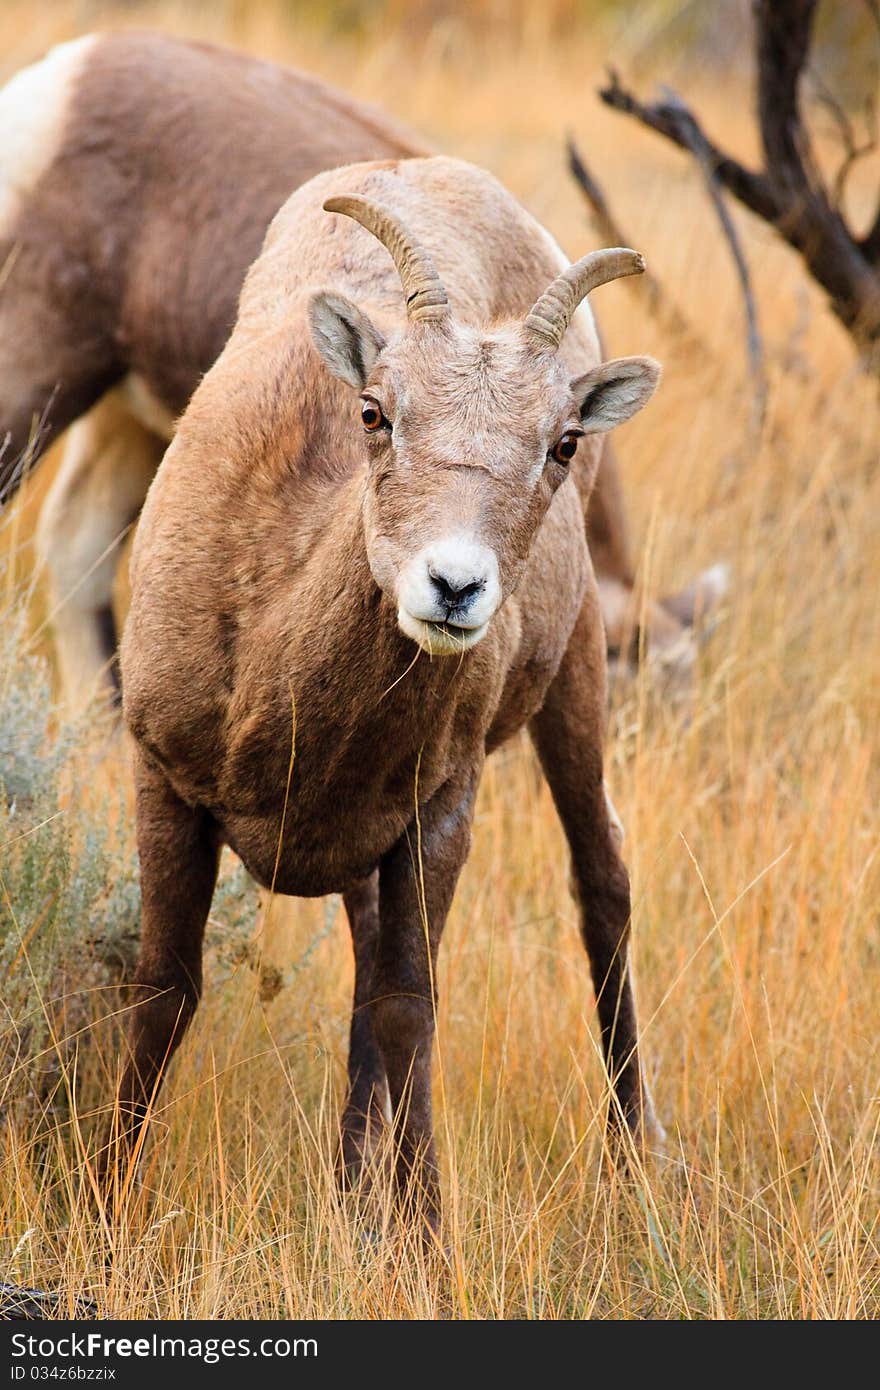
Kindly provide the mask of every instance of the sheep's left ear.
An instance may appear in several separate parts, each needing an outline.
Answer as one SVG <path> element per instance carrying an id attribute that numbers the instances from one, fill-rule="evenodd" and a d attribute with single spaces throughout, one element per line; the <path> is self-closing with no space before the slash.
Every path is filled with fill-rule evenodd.
<path id="1" fill-rule="evenodd" d="M 334 376 L 361 391 L 379 354 L 385 346 L 385 339 L 366 314 L 343 295 L 329 291 L 321 291 L 314 294 L 309 301 L 308 314 L 313 343 Z"/>
<path id="2" fill-rule="evenodd" d="M 572 390 L 585 432 L 590 433 L 606 432 L 630 418 L 646 404 L 656 389 L 661 373 L 660 365 L 652 357 L 638 356 L 617 359 L 603 363 L 572 382 Z"/>

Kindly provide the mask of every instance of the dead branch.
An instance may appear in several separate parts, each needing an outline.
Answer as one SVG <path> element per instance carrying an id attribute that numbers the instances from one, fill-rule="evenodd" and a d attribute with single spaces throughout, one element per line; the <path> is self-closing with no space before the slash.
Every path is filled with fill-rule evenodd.
<path id="1" fill-rule="evenodd" d="M 833 120 L 837 137 L 843 147 L 844 155 L 835 175 L 831 196 L 832 204 L 835 210 L 842 213 L 846 182 L 853 168 L 858 161 L 875 150 L 878 143 L 877 113 L 876 104 L 872 96 L 867 96 L 864 103 L 864 121 L 867 133 L 864 140 L 859 142 L 852 121 L 833 93 L 815 71 L 811 70 L 809 74 L 813 84 L 815 101 L 827 111 Z"/>
<path id="2" fill-rule="evenodd" d="M 608 246 L 622 246 L 629 245 L 629 241 L 611 211 L 602 187 L 587 167 L 582 156 L 575 143 L 573 136 L 568 135 L 566 147 L 569 169 L 576 182 L 584 194 L 591 209 L 594 222 L 600 236 L 604 238 Z M 646 271 L 642 279 L 654 287 L 657 283 L 651 272 Z"/>
<path id="3" fill-rule="evenodd" d="M 756 432 L 760 432 L 765 418 L 767 399 L 767 381 L 763 345 L 758 324 L 757 310 L 748 267 L 733 220 L 723 198 L 707 142 L 696 122 L 682 121 L 681 130 L 700 168 L 706 188 L 733 257 L 745 304 L 747 351 L 754 392 L 753 424 Z M 666 95 L 667 103 L 671 109 L 686 109 L 676 93 L 667 88 Z"/>
<path id="4" fill-rule="evenodd" d="M 781 214 L 782 208 L 770 183 L 764 176 L 747 169 L 736 160 L 724 154 L 706 135 L 693 113 L 681 103 L 660 102 L 644 104 L 622 86 L 618 73 L 613 69 L 608 69 L 608 86 L 599 90 L 600 99 L 611 108 L 632 116 L 686 151 L 690 152 L 694 135 L 703 143 L 717 180 L 752 211 L 766 220 L 773 221 Z"/>
<path id="5" fill-rule="evenodd" d="M 707 137 L 694 114 L 680 100 L 643 103 L 625 89 L 614 72 L 599 97 L 608 105 L 631 116 L 688 151 L 698 146 L 717 183 L 770 225 L 800 254 L 810 274 L 826 290 L 833 311 L 848 330 L 867 366 L 880 375 L 880 205 L 870 230 L 860 241 L 846 224 L 837 200 L 827 191 L 813 156 L 809 136 L 800 111 L 800 87 L 810 48 L 817 0 L 753 0 L 757 58 L 758 115 L 765 167 L 756 172 L 724 152 Z"/>
<path id="6" fill-rule="evenodd" d="M 612 212 L 603 189 L 586 164 L 571 135 L 567 140 L 567 155 L 570 172 L 584 195 L 590 209 L 592 219 L 599 235 L 608 246 L 627 246 L 633 243 Z M 639 280 L 638 289 L 648 288 L 647 303 L 649 311 L 675 333 L 694 341 L 698 340 L 695 330 L 671 299 L 654 272 L 648 270 Z"/>

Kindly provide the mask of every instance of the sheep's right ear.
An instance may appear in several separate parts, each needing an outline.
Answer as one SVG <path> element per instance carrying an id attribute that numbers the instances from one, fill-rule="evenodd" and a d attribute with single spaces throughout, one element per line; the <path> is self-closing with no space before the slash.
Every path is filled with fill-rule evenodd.
<path id="1" fill-rule="evenodd" d="M 360 391 L 365 386 L 371 370 L 385 343 L 381 334 L 365 314 L 346 298 L 338 293 L 324 291 L 316 293 L 311 299 L 307 310 L 314 345 L 333 375 Z"/>
<path id="2" fill-rule="evenodd" d="M 602 363 L 572 383 L 572 392 L 577 403 L 585 433 L 599 433 L 607 431 L 629 419 L 643 407 L 652 396 L 658 384 L 661 372 L 660 364 L 646 356 L 615 359 Z"/>

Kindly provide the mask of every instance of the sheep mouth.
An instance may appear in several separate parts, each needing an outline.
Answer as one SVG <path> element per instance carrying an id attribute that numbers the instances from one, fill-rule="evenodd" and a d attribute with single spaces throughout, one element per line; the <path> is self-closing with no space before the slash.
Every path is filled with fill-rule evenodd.
<path id="1" fill-rule="evenodd" d="M 486 624 L 479 624 L 475 627 L 469 625 L 459 624 L 448 619 L 441 621 L 426 620 L 426 624 L 431 630 L 455 637 L 460 640 L 473 633 L 481 630 Z"/>
<path id="2" fill-rule="evenodd" d="M 443 652 L 461 652 L 469 649 L 479 642 L 487 629 L 488 623 L 467 627 L 447 621 L 423 621 L 433 646 L 442 648 Z"/>
<path id="3" fill-rule="evenodd" d="M 402 608 L 398 616 L 399 624 L 403 632 L 431 655 L 459 655 L 475 646 L 485 634 L 489 625 L 488 621 L 475 626 L 463 626 L 448 620 L 439 621 L 417 618 Z"/>

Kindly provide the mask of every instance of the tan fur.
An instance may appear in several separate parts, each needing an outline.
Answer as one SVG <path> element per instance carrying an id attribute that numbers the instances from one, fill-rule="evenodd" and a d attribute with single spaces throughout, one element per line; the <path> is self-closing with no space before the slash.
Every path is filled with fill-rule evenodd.
<path id="1" fill-rule="evenodd" d="M 147 1096 L 197 1003 L 203 930 L 221 842 L 230 843 L 259 882 L 299 896 L 343 891 L 364 936 L 355 993 L 372 1024 L 357 1042 L 342 1154 L 362 1153 L 366 1107 L 377 1123 L 386 1081 L 397 1128 L 399 1196 L 435 1226 L 439 1199 L 429 1111 L 434 969 L 442 927 L 468 846 L 476 790 L 486 753 L 528 723 L 566 829 L 615 1097 L 611 1116 L 640 1134 L 646 1122 L 626 961 L 629 890 L 603 780 L 604 638 L 583 521 L 601 450 L 595 435 L 584 438 L 570 467 L 554 460 L 554 442 L 576 422 L 591 428 L 590 381 L 611 382 L 613 368 L 598 369 L 596 340 L 576 320 L 556 356 L 527 340 L 522 320 L 559 269 L 541 229 L 492 177 L 461 161 L 438 158 L 358 165 L 318 176 L 294 194 L 277 216 L 243 290 L 237 327 L 185 412 L 144 508 L 132 562 L 133 597 L 123 644 L 124 712 L 137 744 L 138 822 L 144 908 L 140 995 L 120 1097 L 127 1142 L 144 1120 Z M 401 575 L 428 544 L 451 528 L 493 552 L 501 600 L 471 649 L 439 660 L 420 651 L 400 620 Z M 413 324 L 405 320 L 400 282 L 386 250 L 359 225 L 322 211 L 329 195 L 359 193 L 394 211 L 431 255 L 448 294 L 452 318 Z M 391 429 L 365 435 L 356 390 L 331 376 L 325 363 L 381 404 Z M 652 386 L 657 370 L 645 358 L 622 363 Z M 356 326 L 349 356 L 337 313 Z"/>
<path id="2" fill-rule="evenodd" d="M 125 378 L 133 418 L 165 441 L 201 377 L 217 358 L 234 320 L 238 293 L 270 220 L 292 189 L 319 171 L 354 160 L 422 153 L 421 144 L 380 113 L 305 75 L 226 50 L 146 32 L 96 35 L 55 50 L 46 60 L 14 78 L 0 94 L 0 260 L 0 496 L 12 494 L 24 453 L 30 463 L 53 436 L 97 401 L 110 384 Z M 587 522 L 596 570 L 631 589 L 633 571 L 616 462 L 608 452 L 590 498 Z M 86 518 L 61 526 L 57 491 L 43 531 L 56 594 L 62 581 L 76 586 L 75 558 L 93 550 L 76 532 Z M 66 604 L 58 610 L 59 642 L 69 651 L 80 641 L 84 668 L 73 689 L 71 663 L 63 660 L 71 701 L 77 704 L 81 688 L 97 688 L 108 633 L 93 620 L 92 631 L 60 632 L 75 610 Z M 66 467 L 68 492 L 73 486 L 71 458 L 77 457 L 85 475 L 77 491 L 87 496 L 95 469 L 113 519 L 124 513 L 143 478 L 138 465 L 129 479 L 123 449 L 117 452 L 119 498 L 110 498 L 112 480 L 102 462 L 88 458 L 81 438 Z M 547 265 L 561 266 L 565 258 L 542 228 L 536 235 Z M 649 638 L 662 643 L 667 619 L 652 606 L 648 611 Z M 595 327 L 588 305 L 578 311 L 579 332 L 595 346 Z"/>

